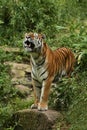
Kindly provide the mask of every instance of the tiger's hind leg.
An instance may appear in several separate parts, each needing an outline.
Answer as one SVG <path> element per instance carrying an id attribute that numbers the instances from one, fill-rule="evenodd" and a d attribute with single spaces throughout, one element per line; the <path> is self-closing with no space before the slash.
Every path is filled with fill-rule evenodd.
<path id="1" fill-rule="evenodd" d="M 34 93 L 34 97 L 35 99 L 34 104 L 31 105 L 32 110 L 33 109 L 37 109 L 38 108 L 38 104 L 40 101 L 41 89 L 41 84 L 37 81 L 33 80 L 33 85 Z"/>

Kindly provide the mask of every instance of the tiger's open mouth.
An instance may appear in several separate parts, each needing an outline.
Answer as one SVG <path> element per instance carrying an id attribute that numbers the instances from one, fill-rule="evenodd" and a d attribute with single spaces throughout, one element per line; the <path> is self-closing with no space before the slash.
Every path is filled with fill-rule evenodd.
<path id="1" fill-rule="evenodd" d="M 27 40 L 24 42 L 24 47 L 30 51 L 34 51 L 33 50 L 35 47 L 34 43 Z"/>

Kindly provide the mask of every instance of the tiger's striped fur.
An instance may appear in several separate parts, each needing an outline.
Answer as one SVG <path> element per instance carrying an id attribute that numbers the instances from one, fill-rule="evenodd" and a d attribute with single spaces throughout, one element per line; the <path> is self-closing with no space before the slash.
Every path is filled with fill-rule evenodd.
<path id="1" fill-rule="evenodd" d="M 30 34 L 26 34 L 24 43 L 24 47 L 30 52 L 31 58 L 32 74 L 32 78 L 34 90 L 35 102 L 31 107 L 34 108 L 38 108 L 38 110 L 47 110 L 48 108 L 47 101 L 48 103 L 48 97 L 50 89 L 51 84 L 57 80 L 58 81 L 63 75 L 70 76 L 70 75 L 73 70 L 75 59 L 74 55 L 70 49 L 64 47 L 62 48 L 57 48 L 59 49 L 52 51 L 49 47 L 43 40 L 43 35 L 35 33 L 28 33 Z"/>

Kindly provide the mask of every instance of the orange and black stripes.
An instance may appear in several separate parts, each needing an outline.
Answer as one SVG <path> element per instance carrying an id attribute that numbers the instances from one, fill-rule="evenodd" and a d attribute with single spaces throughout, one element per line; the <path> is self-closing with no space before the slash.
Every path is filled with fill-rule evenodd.
<path id="1" fill-rule="evenodd" d="M 74 65 L 75 59 L 74 55 L 70 49 L 66 48 L 62 47 L 64 48 L 60 48 L 56 50 L 52 51 L 48 46 L 48 45 L 45 44 L 44 46 L 46 47 L 43 47 L 47 50 L 45 52 L 47 64 L 46 66 L 48 66 L 48 70 L 47 70 L 49 74 L 49 76 L 55 75 L 55 73 L 59 73 L 59 75 L 63 75 L 62 74 L 65 70 L 66 75 L 71 75 L 69 74 L 73 71 L 73 67 Z"/>
<path id="2" fill-rule="evenodd" d="M 48 108 L 47 102 L 50 89 L 51 83 L 54 82 L 58 82 L 60 78 L 65 75 L 69 77 L 74 68 L 75 58 L 73 52 L 69 49 L 64 47 L 60 48 L 57 49 L 53 51 L 49 47 L 46 43 L 44 43 L 43 39 L 43 35 L 35 33 L 28 33 L 30 34 L 26 34 L 25 39 L 24 45 L 30 53 L 31 57 L 32 75 L 32 79 L 34 88 L 35 102 L 32 106 L 32 108 L 38 108 L 38 110 L 47 110 Z"/>

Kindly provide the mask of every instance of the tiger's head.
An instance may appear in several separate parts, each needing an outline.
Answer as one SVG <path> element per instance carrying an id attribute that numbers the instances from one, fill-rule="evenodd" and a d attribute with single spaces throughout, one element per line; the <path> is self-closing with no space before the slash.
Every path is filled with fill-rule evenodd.
<path id="1" fill-rule="evenodd" d="M 45 35 L 40 34 L 36 33 L 27 33 L 25 34 L 25 38 L 23 44 L 23 45 L 26 51 L 33 53 L 40 51 L 43 44 L 43 39 L 45 39 Z"/>

